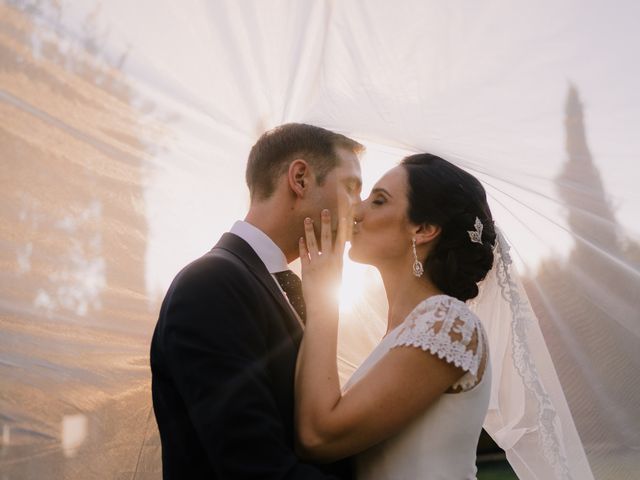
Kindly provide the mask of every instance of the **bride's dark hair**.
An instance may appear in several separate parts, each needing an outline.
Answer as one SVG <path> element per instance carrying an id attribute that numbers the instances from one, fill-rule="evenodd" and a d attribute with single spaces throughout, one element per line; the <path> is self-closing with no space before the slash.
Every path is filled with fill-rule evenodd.
<path id="1" fill-rule="evenodd" d="M 413 224 L 432 224 L 441 226 L 441 232 L 424 262 L 424 269 L 430 280 L 446 294 L 464 301 L 476 297 L 478 293 L 477 283 L 485 278 L 493 263 L 493 247 L 496 237 L 492 216 L 486 200 L 486 194 L 482 185 L 474 176 L 445 160 L 432 154 L 425 153 L 408 156 L 401 163 L 408 175 L 409 190 L 408 195 L 409 203 L 408 216 Z M 483 224 L 481 240 L 483 244 L 471 242 L 468 231 L 475 231 L 474 224 L 477 216 Z"/>

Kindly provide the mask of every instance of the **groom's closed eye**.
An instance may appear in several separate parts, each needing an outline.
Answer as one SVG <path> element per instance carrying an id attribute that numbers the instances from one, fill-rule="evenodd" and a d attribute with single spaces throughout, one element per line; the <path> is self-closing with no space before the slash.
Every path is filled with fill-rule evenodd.
<path id="1" fill-rule="evenodd" d="M 346 180 L 345 179 L 345 183 L 348 193 L 356 195 L 360 195 L 362 186 L 361 180 L 358 178 L 354 177 Z"/>

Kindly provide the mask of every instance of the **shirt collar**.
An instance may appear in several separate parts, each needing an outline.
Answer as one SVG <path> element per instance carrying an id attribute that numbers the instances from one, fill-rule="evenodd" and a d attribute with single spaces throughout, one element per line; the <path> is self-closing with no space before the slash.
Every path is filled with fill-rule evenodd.
<path id="1" fill-rule="evenodd" d="M 288 268 L 285 255 L 281 250 L 273 241 L 273 240 L 257 227 L 245 221 L 236 221 L 229 232 L 236 235 L 246 241 L 255 252 L 271 274 L 289 269 Z"/>

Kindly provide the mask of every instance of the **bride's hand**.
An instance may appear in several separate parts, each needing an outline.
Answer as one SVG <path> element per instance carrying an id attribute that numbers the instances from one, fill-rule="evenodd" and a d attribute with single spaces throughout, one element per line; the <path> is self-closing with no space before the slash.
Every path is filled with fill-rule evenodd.
<path id="1" fill-rule="evenodd" d="M 347 234 L 348 218 L 340 218 L 335 243 L 333 243 L 331 227 L 331 213 L 326 209 L 321 212 L 320 250 L 318 244 L 311 219 L 306 217 L 304 226 L 305 238 L 300 238 L 299 244 L 301 264 L 303 293 L 308 311 L 318 308 L 322 310 L 336 306 L 338 302 L 338 294 L 342 273 L 342 262 Z"/>

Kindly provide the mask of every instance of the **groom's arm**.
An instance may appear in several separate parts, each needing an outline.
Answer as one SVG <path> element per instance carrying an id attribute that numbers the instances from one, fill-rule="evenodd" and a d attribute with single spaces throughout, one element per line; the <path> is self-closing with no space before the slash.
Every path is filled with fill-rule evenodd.
<path id="1" fill-rule="evenodd" d="M 173 291 L 167 307 L 164 345 L 172 378 L 184 401 L 191 420 L 213 468 L 221 478 L 300 479 L 331 479 L 314 467 L 301 463 L 286 443 L 283 425 L 271 389 L 266 370 L 269 351 L 267 347 L 265 326 L 259 323 L 258 304 L 249 296 L 253 285 L 234 265 L 224 261 L 218 261 L 215 270 L 208 264 L 195 265 L 183 274 Z"/>

